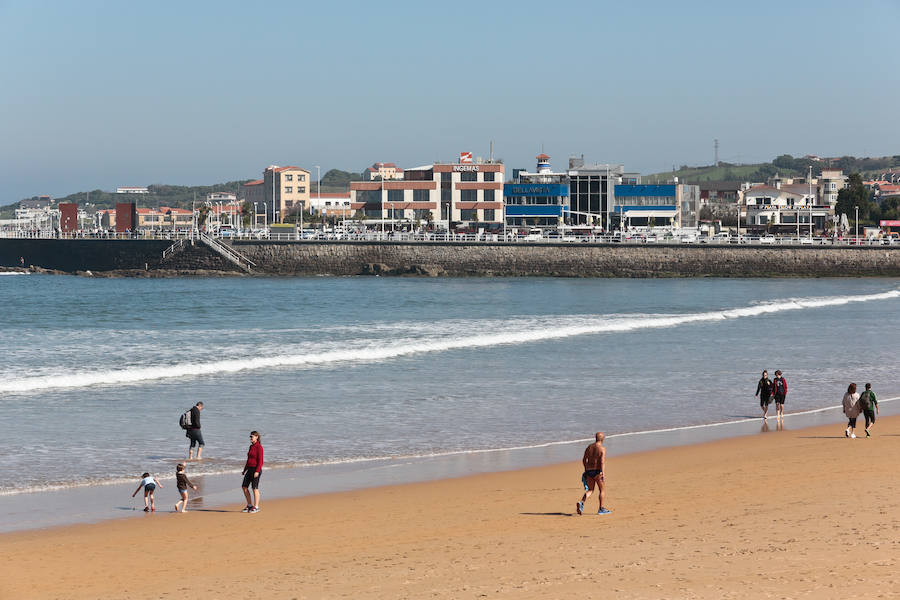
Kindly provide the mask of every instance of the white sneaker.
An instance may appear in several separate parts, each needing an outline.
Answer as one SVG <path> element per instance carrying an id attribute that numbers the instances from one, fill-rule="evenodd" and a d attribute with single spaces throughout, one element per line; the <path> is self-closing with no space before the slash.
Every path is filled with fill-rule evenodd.
<path id="1" fill-rule="evenodd" d="M 856 439 L 857 437 L 855 433 L 850 435 L 851 439 Z"/>
<path id="2" fill-rule="evenodd" d="M 845 437 L 849 437 L 850 431 L 849 426 L 846 430 L 845 428 Z"/>

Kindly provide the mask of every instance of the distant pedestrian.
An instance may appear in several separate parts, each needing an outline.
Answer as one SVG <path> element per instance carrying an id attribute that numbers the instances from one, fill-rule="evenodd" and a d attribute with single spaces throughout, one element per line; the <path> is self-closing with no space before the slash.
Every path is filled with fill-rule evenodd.
<path id="1" fill-rule="evenodd" d="M 182 513 L 187 511 L 188 493 L 188 489 L 189 487 L 196 491 L 197 487 L 186 476 L 184 463 L 179 463 L 176 468 L 176 486 L 182 499 L 175 503 L 175 512 L 179 512 L 179 508 L 180 504 Z"/>
<path id="2" fill-rule="evenodd" d="M 24 269 L 25 267 L 25 261 L 24 257 L 20 257 L 19 261 L 20 267 L 20 268 Z"/>
<path id="3" fill-rule="evenodd" d="M 857 387 L 855 383 L 850 383 L 842 400 L 843 412 L 848 418 L 848 425 L 845 431 L 845 437 L 856 438 L 855 430 L 857 418 L 861 409 L 859 400 L 860 396 L 856 393 Z"/>
<path id="4" fill-rule="evenodd" d="M 758 383 L 757 390 L 755 396 L 758 396 L 760 401 L 760 406 L 763 412 L 763 418 L 767 420 L 767 413 L 770 402 L 771 404 L 772 388 L 772 381 L 768 378 L 768 374 L 767 370 L 763 370 L 761 378 Z"/>
<path id="5" fill-rule="evenodd" d="M 605 496 L 605 480 L 604 475 L 606 450 L 603 444 L 605 437 L 604 432 L 596 432 L 595 437 L 595 442 L 588 446 L 585 450 L 582 461 L 584 470 L 582 480 L 586 491 L 576 505 L 576 510 L 579 515 L 583 514 L 585 501 L 591 496 L 595 487 L 598 489 L 599 501 L 599 509 L 598 514 L 610 514 L 610 510 L 604 506 Z"/>
<path id="6" fill-rule="evenodd" d="M 157 487 L 162 488 L 162 484 L 158 480 L 158 479 L 146 472 L 141 475 L 142 478 L 137 488 L 132 495 L 133 499 L 139 490 L 144 489 L 144 501 L 145 505 L 144 512 L 148 512 L 155 511 L 155 491 Z"/>
<path id="7" fill-rule="evenodd" d="M 254 513 L 259 512 L 260 495 L 259 488 L 259 481 L 264 459 L 264 453 L 259 434 L 257 431 L 251 431 L 250 436 L 251 445 L 248 450 L 247 459 L 242 472 L 243 478 L 242 488 L 247 504 L 242 512 Z M 251 498 L 250 487 L 253 490 Z"/>
<path id="8" fill-rule="evenodd" d="M 190 410 L 191 416 L 191 421 L 186 434 L 190 441 L 188 461 L 194 459 L 194 447 L 197 446 L 197 454 L 196 459 L 201 460 L 203 448 L 205 444 L 201 430 L 200 413 L 203 409 L 204 405 L 202 401 L 195 404 Z"/>
<path id="9" fill-rule="evenodd" d="M 866 383 L 864 392 L 859 397 L 860 406 L 865 418 L 865 425 L 866 437 L 871 437 L 870 430 L 874 425 L 878 411 L 878 405 L 876 396 L 874 392 L 871 388 L 871 383 Z"/>
<path id="10" fill-rule="evenodd" d="M 773 382 L 773 394 L 776 407 L 776 415 L 777 419 L 783 419 L 783 412 L 787 391 L 787 384 L 782 374 L 782 370 L 776 370 Z"/>

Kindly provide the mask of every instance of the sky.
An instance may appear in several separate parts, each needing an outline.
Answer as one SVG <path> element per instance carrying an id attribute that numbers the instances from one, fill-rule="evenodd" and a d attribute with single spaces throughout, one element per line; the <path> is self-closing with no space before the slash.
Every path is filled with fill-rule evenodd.
<path id="1" fill-rule="evenodd" d="M 379 160 L 409 167 L 456 159 L 462 150 L 487 159 L 491 147 L 508 168 L 532 168 L 542 148 L 558 171 L 566 167 L 568 156 L 583 154 L 587 162 L 624 164 L 628 171 L 655 173 L 683 165 L 711 165 L 717 138 L 720 161 L 766 162 L 781 154 L 880 156 L 900 154 L 900 128 L 896 108 L 900 90 L 895 31 L 900 19 L 900 0 L 708 2 L 609 1 L 444 3 L 416 2 L 160 2 L 0 0 L 0 206 L 42 193 L 58 197 L 79 191 L 154 184 L 201 185 L 259 177 L 267 164 L 296 165 L 308 169 L 360 171 Z"/>

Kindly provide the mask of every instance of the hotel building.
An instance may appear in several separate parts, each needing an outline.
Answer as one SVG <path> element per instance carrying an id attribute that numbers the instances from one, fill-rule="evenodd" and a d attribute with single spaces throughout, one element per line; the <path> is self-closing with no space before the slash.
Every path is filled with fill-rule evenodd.
<path id="1" fill-rule="evenodd" d="M 508 183 L 503 186 L 506 225 L 516 227 L 559 227 L 568 216 L 570 196 L 570 189 L 566 173 L 554 173 L 551 168 L 548 155 L 541 153 L 536 157 L 537 163 L 536 172 L 532 173 L 517 170 L 517 177 L 514 183 Z"/>

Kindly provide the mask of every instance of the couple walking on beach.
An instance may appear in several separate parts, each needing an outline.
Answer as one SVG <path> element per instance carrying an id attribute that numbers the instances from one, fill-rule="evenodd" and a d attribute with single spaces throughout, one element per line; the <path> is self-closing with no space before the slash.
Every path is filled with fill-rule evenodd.
<path id="1" fill-rule="evenodd" d="M 763 370 L 761 378 L 758 383 L 756 394 L 759 398 L 764 420 L 768 418 L 768 408 L 774 397 L 776 407 L 776 419 L 782 419 L 787 390 L 787 383 L 783 376 L 781 370 L 776 370 L 774 380 L 769 379 L 767 370 Z"/>
<path id="2" fill-rule="evenodd" d="M 592 495 L 596 486 L 599 497 L 599 515 L 608 514 L 612 511 L 604 507 L 605 493 L 605 480 L 604 476 L 606 449 L 603 445 L 605 437 L 604 432 L 596 432 L 595 437 L 595 442 L 589 445 L 585 450 L 582 461 L 584 469 L 582 477 L 582 482 L 585 491 L 581 499 L 576 505 L 577 514 L 583 514 L 585 501 Z"/>
<path id="3" fill-rule="evenodd" d="M 866 437 L 871 437 L 870 430 L 874 425 L 878 411 L 878 404 L 876 396 L 872 388 L 871 383 L 866 383 L 864 392 L 861 395 L 856 392 L 858 386 L 854 383 L 850 383 L 847 391 L 844 395 L 842 400 L 843 412 L 848 418 L 848 425 L 845 431 L 845 437 L 854 439 L 857 437 L 855 433 L 856 423 L 858 417 L 861 412 L 864 416 L 865 420 L 865 429 Z"/>

